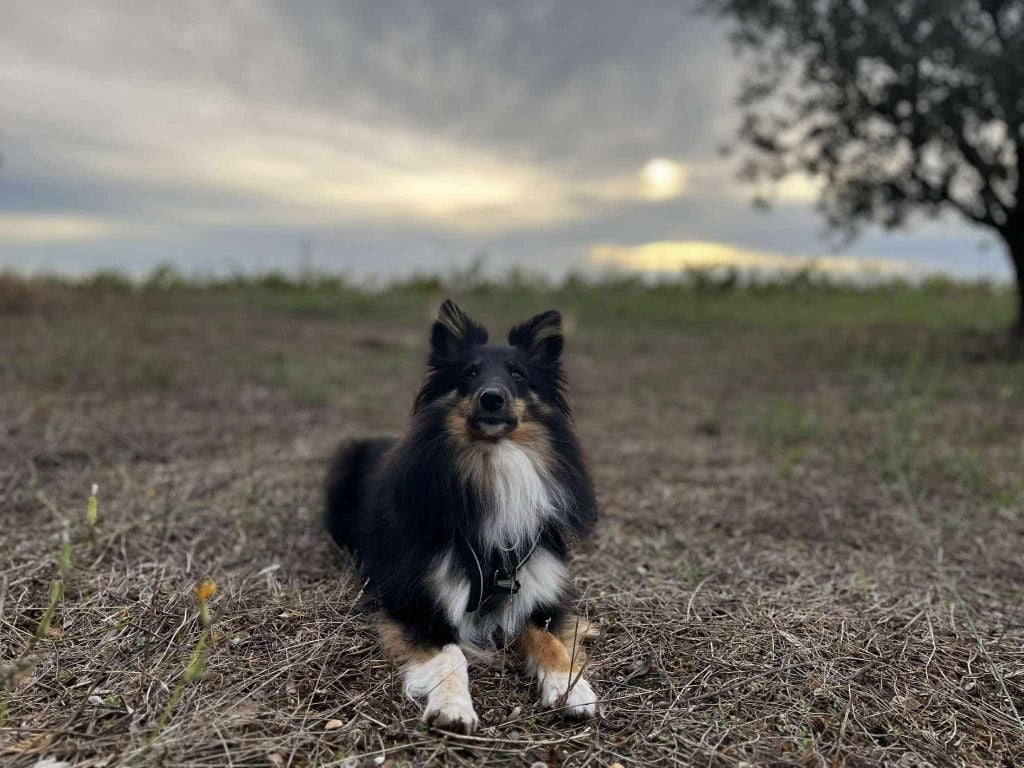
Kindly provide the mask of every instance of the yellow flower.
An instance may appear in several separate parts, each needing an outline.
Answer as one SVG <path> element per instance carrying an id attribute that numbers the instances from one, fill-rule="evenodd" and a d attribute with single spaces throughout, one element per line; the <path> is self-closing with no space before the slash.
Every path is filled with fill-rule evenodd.
<path id="1" fill-rule="evenodd" d="M 212 621 L 208 605 L 208 601 L 216 592 L 217 588 L 215 582 L 209 578 L 205 578 L 196 588 L 196 594 L 199 604 L 199 613 L 201 622 L 204 627 L 209 628 Z"/>
<path id="2" fill-rule="evenodd" d="M 200 603 L 205 603 L 216 594 L 217 588 L 216 584 L 213 579 L 206 578 L 195 588 L 196 596 Z"/>

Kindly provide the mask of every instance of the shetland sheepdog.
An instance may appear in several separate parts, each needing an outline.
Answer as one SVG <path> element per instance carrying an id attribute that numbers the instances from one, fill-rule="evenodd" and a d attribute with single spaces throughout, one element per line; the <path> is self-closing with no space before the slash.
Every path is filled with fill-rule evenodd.
<path id="1" fill-rule="evenodd" d="M 408 430 L 398 439 L 367 439 L 343 447 L 333 460 L 326 484 L 326 525 L 335 541 L 354 552 L 377 608 L 383 650 L 403 669 L 405 694 L 425 701 L 424 722 L 449 731 L 470 732 L 479 724 L 470 693 L 465 649 L 512 647 L 537 681 L 542 705 L 578 719 L 596 715 L 596 694 L 583 675 L 583 641 L 592 625 L 571 613 L 573 597 L 567 569 L 569 546 L 590 532 L 598 516 L 593 489 L 574 429 L 560 358 L 564 343 L 559 312 L 547 311 L 512 328 L 506 346 L 488 344 L 488 332 L 451 300 L 443 302 L 431 332 L 427 372 L 414 402 Z"/>

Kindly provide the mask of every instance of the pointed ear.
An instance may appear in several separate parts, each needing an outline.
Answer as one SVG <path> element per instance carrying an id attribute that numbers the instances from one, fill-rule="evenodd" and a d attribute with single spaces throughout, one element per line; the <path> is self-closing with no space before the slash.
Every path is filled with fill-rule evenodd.
<path id="1" fill-rule="evenodd" d="M 509 343 L 513 346 L 521 349 L 534 358 L 545 362 L 554 363 L 559 360 L 563 347 L 563 339 L 560 313 L 550 309 L 514 327 L 509 333 Z"/>
<path id="2" fill-rule="evenodd" d="M 449 299 L 443 302 L 432 328 L 431 339 L 432 352 L 443 357 L 450 357 L 460 348 L 475 344 L 485 344 L 489 336 L 486 328 L 472 321 L 460 307 Z"/>

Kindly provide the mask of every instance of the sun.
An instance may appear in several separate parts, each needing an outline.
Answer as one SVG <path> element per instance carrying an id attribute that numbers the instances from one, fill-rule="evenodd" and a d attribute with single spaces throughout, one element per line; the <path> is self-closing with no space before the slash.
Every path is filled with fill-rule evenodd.
<path id="1" fill-rule="evenodd" d="M 646 196 L 652 200 L 664 200 L 679 196 L 685 187 L 686 173 L 683 165 L 664 157 L 655 157 L 647 162 L 641 170 L 641 175 L 644 185 Z"/>

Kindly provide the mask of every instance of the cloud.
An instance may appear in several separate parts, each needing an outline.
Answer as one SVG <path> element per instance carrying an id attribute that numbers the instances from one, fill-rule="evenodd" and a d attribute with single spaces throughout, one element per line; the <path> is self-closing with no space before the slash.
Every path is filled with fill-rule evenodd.
<path id="1" fill-rule="evenodd" d="M 684 166 L 661 157 L 639 170 L 612 173 L 599 168 L 573 172 L 542 164 L 495 147 L 455 141 L 411 127 L 279 105 L 212 85 L 196 86 L 134 76 L 97 82 L 89 74 L 70 69 L 39 67 L 29 75 L 10 69 L 0 72 L 0 84 L 18 100 L 36 99 L 46 105 L 25 122 L 59 124 L 58 110 L 66 109 L 69 97 L 91 131 L 83 136 L 72 127 L 52 139 L 47 154 L 51 162 L 97 179 L 131 184 L 144 191 L 213 192 L 237 203 L 212 212 L 205 203 L 191 212 L 187 206 L 152 212 L 183 223 L 200 219 L 239 224 L 255 219 L 287 225 L 319 226 L 352 222 L 381 221 L 426 223 L 454 231 L 489 233 L 548 226 L 595 216 L 612 205 L 675 196 L 682 191 Z M 132 104 L 131 111 L 109 110 L 109 104 Z"/>
<path id="2" fill-rule="evenodd" d="M 122 223 L 101 217 L 70 214 L 24 213 L 0 213 L 0 245 L 40 245 L 85 242 L 101 240 L 127 233 L 131 229 Z"/>
<path id="3" fill-rule="evenodd" d="M 735 179 L 736 161 L 718 157 L 715 149 L 735 132 L 732 104 L 739 76 L 720 25 L 682 3 L 648 0 L 641 7 L 616 0 L 452 0 L 441 5 L 408 0 L 339 4 L 335 0 L 147 3 L 0 0 L 0 93 L 5 94 L 0 126 L 0 208 L 10 213 L 3 264 L 77 255 L 77 259 L 131 266 L 169 257 L 193 264 L 235 268 L 238 263 L 288 263 L 300 240 L 314 242 L 333 268 L 426 269 L 431 258 L 438 269 L 481 249 L 502 260 L 568 263 L 597 242 L 717 242 L 813 253 L 821 227 L 807 210 L 816 190 L 803 181 L 785 182 L 771 218 L 750 215 L 751 190 Z M 955 261 L 972 235 L 962 224 L 938 249 Z M 51 228 L 11 221 L 16 216 L 55 217 Z M 62 248 L 38 248 L 59 238 Z"/>
<path id="4" fill-rule="evenodd" d="M 801 173 L 788 176 L 773 187 L 766 191 L 770 198 L 785 203 L 812 203 L 819 199 L 824 182 L 818 179 L 813 179 Z"/>
<path id="5" fill-rule="evenodd" d="M 676 273 L 689 269 L 705 269 L 722 267 L 735 268 L 743 271 L 790 272 L 812 268 L 817 271 L 852 276 L 874 274 L 907 276 L 914 272 L 910 264 L 889 259 L 830 255 L 810 256 L 743 248 L 719 242 L 685 241 L 664 241 L 632 245 L 606 243 L 593 246 L 588 253 L 588 260 L 593 266 L 643 273 Z"/>
<path id="6" fill-rule="evenodd" d="M 688 187 L 701 190 L 703 195 L 724 200 L 748 203 L 758 196 L 763 196 L 774 203 L 807 206 L 819 200 L 823 182 L 803 174 L 795 173 L 774 184 L 753 186 L 747 181 L 739 177 L 739 164 L 734 157 L 707 156 L 690 163 L 688 170 Z"/>

